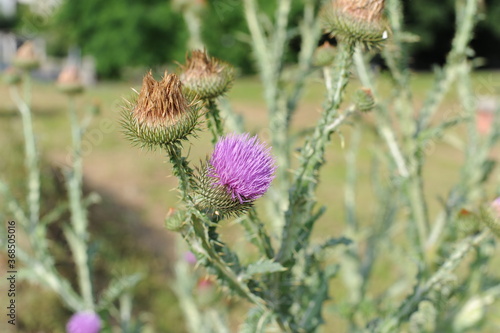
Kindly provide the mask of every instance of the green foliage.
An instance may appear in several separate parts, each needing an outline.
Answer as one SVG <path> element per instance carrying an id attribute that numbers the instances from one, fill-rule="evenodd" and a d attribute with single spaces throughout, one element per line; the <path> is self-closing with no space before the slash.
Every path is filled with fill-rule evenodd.
<path id="1" fill-rule="evenodd" d="M 97 62 L 97 69 L 100 75 L 110 77 L 118 77 L 125 66 L 136 66 L 141 65 L 153 67 L 175 60 L 179 60 L 183 58 L 185 51 L 184 41 L 186 37 L 185 27 L 181 17 L 173 11 L 169 3 L 163 0 L 150 0 L 144 1 L 122 0 L 98 1 L 100 0 L 78 1 L 65 0 L 56 16 L 54 24 L 54 32 L 62 35 L 67 45 L 76 45 L 81 46 L 84 53 L 95 55 Z"/>

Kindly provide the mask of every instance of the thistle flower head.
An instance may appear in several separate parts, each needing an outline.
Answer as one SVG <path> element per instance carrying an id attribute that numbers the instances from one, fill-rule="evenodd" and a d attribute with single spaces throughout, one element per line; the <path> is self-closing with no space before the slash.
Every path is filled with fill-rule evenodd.
<path id="1" fill-rule="evenodd" d="M 57 82 L 58 87 L 61 91 L 70 95 L 79 93 L 83 91 L 83 86 L 80 77 L 80 73 L 77 67 L 73 65 L 65 66 L 58 77 Z"/>
<path id="2" fill-rule="evenodd" d="M 324 9 L 322 13 L 323 25 L 325 30 L 340 39 L 349 40 L 353 42 L 359 42 L 363 44 L 368 48 L 379 46 L 387 37 L 388 33 L 388 27 L 383 17 L 384 4 L 385 0 L 332 0 Z"/>
<path id="3" fill-rule="evenodd" d="M 14 59 L 14 65 L 19 68 L 27 70 L 30 70 L 38 67 L 39 63 L 39 60 L 36 54 L 34 42 L 30 41 L 26 41 L 17 51 L 16 55 Z"/>
<path id="4" fill-rule="evenodd" d="M 241 213 L 249 209 L 254 201 L 265 194 L 274 178 L 275 164 L 274 160 L 270 153 L 270 148 L 268 148 L 255 137 L 251 137 L 247 134 L 231 135 L 221 138 L 216 145 L 214 152 L 206 164 L 199 179 L 198 193 L 200 194 L 200 206 L 211 210 L 220 215 L 232 215 Z"/>
<path id="5" fill-rule="evenodd" d="M 79 312 L 74 314 L 67 323 L 66 328 L 67 333 L 98 333 L 101 329 L 101 321 L 98 315 L 93 312 L 89 311 L 85 311 L 83 312 Z"/>
<path id="6" fill-rule="evenodd" d="M 182 84 L 176 74 L 165 74 L 161 81 L 156 81 L 153 77 L 151 71 L 146 74 L 143 80 L 142 88 L 135 102 L 128 102 L 124 110 L 122 124 L 129 139 L 142 147 L 166 146 L 187 138 L 187 136 L 193 133 L 199 123 L 200 113 L 201 106 L 190 96 L 183 93 L 182 88 Z"/>
<path id="7" fill-rule="evenodd" d="M 180 78 L 186 90 L 194 93 L 202 99 L 212 99 L 224 94 L 229 89 L 234 78 L 234 72 L 232 67 L 228 64 L 213 58 L 209 57 L 205 51 L 198 50 L 194 50 L 186 58 L 186 64 L 181 67 L 182 73 L 180 74 Z"/>

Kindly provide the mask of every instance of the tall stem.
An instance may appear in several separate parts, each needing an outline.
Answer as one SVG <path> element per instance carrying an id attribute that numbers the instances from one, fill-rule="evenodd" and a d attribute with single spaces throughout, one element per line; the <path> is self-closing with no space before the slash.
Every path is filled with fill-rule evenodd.
<path id="1" fill-rule="evenodd" d="M 192 180 L 193 170 L 189 166 L 188 162 L 186 158 L 182 156 L 182 150 L 179 144 L 174 144 L 165 146 L 166 151 L 169 156 L 170 162 L 172 165 L 174 175 L 179 179 L 179 187 L 183 201 L 187 202 L 191 201 L 189 194 L 190 189 L 192 184 Z"/>
<path id="2" fill-rule="evenodd" d="M 36 142 L 34 132 L 30 105 L 31 95 L 31 76 L 26 72 L 23 77 L 24 87 L 24 98 L 22 99 L 15 88 L 11 88 L 11 95 L 21 115 L 22 121 L 25 146 L 25 161 L 28 174 L 28 193 L 27 198 L 29 209 L 29 232 L 33 233 L 39 220 L 40 202 L 40 173 L 38 156 L 36 148 Z"/>
<path id="3" fill-rule="evenodd" d="M 87 231 L 88 223 L 86 209 L 81 202 L 83 201 L 82 194 L 83 165 L 81 151 L 82 129 L 79 123 L 76 110 L 76 106 L 74 96 L 69 96 L 69 114 L 71 129 L 73 150 L 72 169 L 68 177 L 68 188 L 69 194 L 72 230 L 66 230 L 68 241 L 72 250 L 78 274 L 78 278 L 80 290 L 86 309 L 94 309 L 94 304 L 92 289 L 91 278 L 87 248 L 88 235 Z"/>
<path id="4" fill-rule="evenodd" d="M 209 128 L 212 134 L 212 143 L 214 144 L 218 141 L 219 137 L 224 136 L 224 128 L 221 119 L 220 112 L 214 99 L 208 99 L 208 111 L 206 114 L 208 124 L 208 128 Z"/>

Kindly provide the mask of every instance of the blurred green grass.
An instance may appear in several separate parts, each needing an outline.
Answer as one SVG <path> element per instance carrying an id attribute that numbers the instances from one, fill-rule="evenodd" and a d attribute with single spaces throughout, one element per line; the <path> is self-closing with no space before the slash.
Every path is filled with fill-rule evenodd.
<path id="1" fill-rule="evenodd" d="M 121 106 L 124 98 L 133 94 L 131 88 L 140 89 L 140 82 L 105 82 L 92 87 L 76 100 L 81 111 L 92 105 L 99 105 L 100 112 L 93 120 L 84 138 L 84 174 L 86 187 L 103 195 L 104 208 L 92 213 L 94 237 L 112 258 L 114 270 L 142 270 L 147 272 L 147 280 L 140 285 L 137 297 L 147 309 L 138 309 L 152 314 L 154 326 L 161 332 L 175 332 L 168 322 L 181 320 L 174 296 L 169 288 L 175 237 L 163 227 L 165 213 L 177 204 L 176 181 L 171 175 L 171 169 L 162 153 L 133 148 L 122 135 L 119 123 Z M 70 135 L 66 112 L 67 100 L 52 84 L 35 82 L 32 102 L 37 142 L 46 165 L 66 167 L 70 150 Z M 327 163 L 321 173 L 322 180 L 318 189 L 319 201 L 329 208 L 320 220 L 314 233 L 315 240 L 328 235 L 340 235 L 344 227 L 344 207 L 343 195 L 346 171 L 345 150 L 350 143 L 351 128 L 347 124 L 333 138 L 326 157 Z M 11 183 L 17 196 L 23 194 L 22 130 L 18 114 L 10 100 L 7 87 L 3 84 L 0 88 L 0 168 L 0 175 Z M 427 158 L 429 162 L 424 171 L 426 181 L 432 185 L 425 187 L 432 215 L 439 209 L 438 196 L 444 197 L 460 175 L 461 153 L 445 142 L 438 142 L 435 149 Z M 227 97 L 236 112 L 244 115 L 248 130 L 258 133 L 264 139 L 269 137 L 266 111 L 261 83 L 254 76 L 237 80 Z M 377 138 L 365 125 L 358 160 L 357 206 L 361 223 L 368 225 L 374 209 L 370 178 L 371 158 Z M 319 116 L 325 91 L 319 78 L 312 78 L 308 84 L 292 124 L 292 131 L 314 126 Z M 473 75 L 476 96 L 499 93 L 500 72 L 480 72 Z M 412 88 L 415 105 L 419 106 L 432 83 L 432 75 L 428 73 L 412 73 Z M 207 133 L 200 133 L 200 137 L 186 145 L 190 152 L 190 159 L 195 163 L 211 151 Z M 243 238 L 238 225 L 227 223 L 221 227 L 224 238 L 235 245 Z M 451 92 L 440 107 L 438 115 L 456 107 L 456 93 Z M 378 87 L 384 97 L 390 96 L 391 79 L 381 74 Z M 374 290 L 388 284 L 387 273 L 381 265 L 375 269 L 382 274 L 375 279 Z M 335 314 L 328 314 L 327 325 L 342 325 Z M 355 78 L 347 91 L 347 99 L 359 85 Z M 368 125 L 371 121 L 371 114 L 361 116 Z M 451 131 L 458 135 L 464 130 L 459 126 Z M 263 211 L 264 196 L 258 208 Z M 340 296 L 341 292 L 334 289 L 333 293 Z M 128 219 L 123 211 L 130 212 Z"/>

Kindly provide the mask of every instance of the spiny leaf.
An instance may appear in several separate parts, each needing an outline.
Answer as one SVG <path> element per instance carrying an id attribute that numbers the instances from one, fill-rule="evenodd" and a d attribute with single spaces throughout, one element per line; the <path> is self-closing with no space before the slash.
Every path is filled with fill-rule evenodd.
<path id="1" fill-rule="evenodd" d="M 250 310 L 246 320 L 240 328 L 239 333 L 264 333 L 268 323 L 272 319 L 272 315 L 270 311 L 265 311 L 261 308 L 255 307 Z"/>
<path id="2" fill-rule="evenodd" d="M 260 260 L 256 262 L 249 265 L 248 265 L 246 273 L 249 276 L 251 276 L 259 274 L 268 274 L 283 271 L 287 269 L 282 266 L 282 265 L 277 262 L 276 262 L 271 259 L 260 259 Z"/>
<path id="3" fill-rule="evenodd" d="M 136 273 L 137 274 L 128 275 L 117 279 L 112 282 L 102 294 L 101 298 L 97 306 L 98 309 L 106 309 L 118 298 L 127 290 L 132 288 L 143 278 L 142 274 Z"/>

